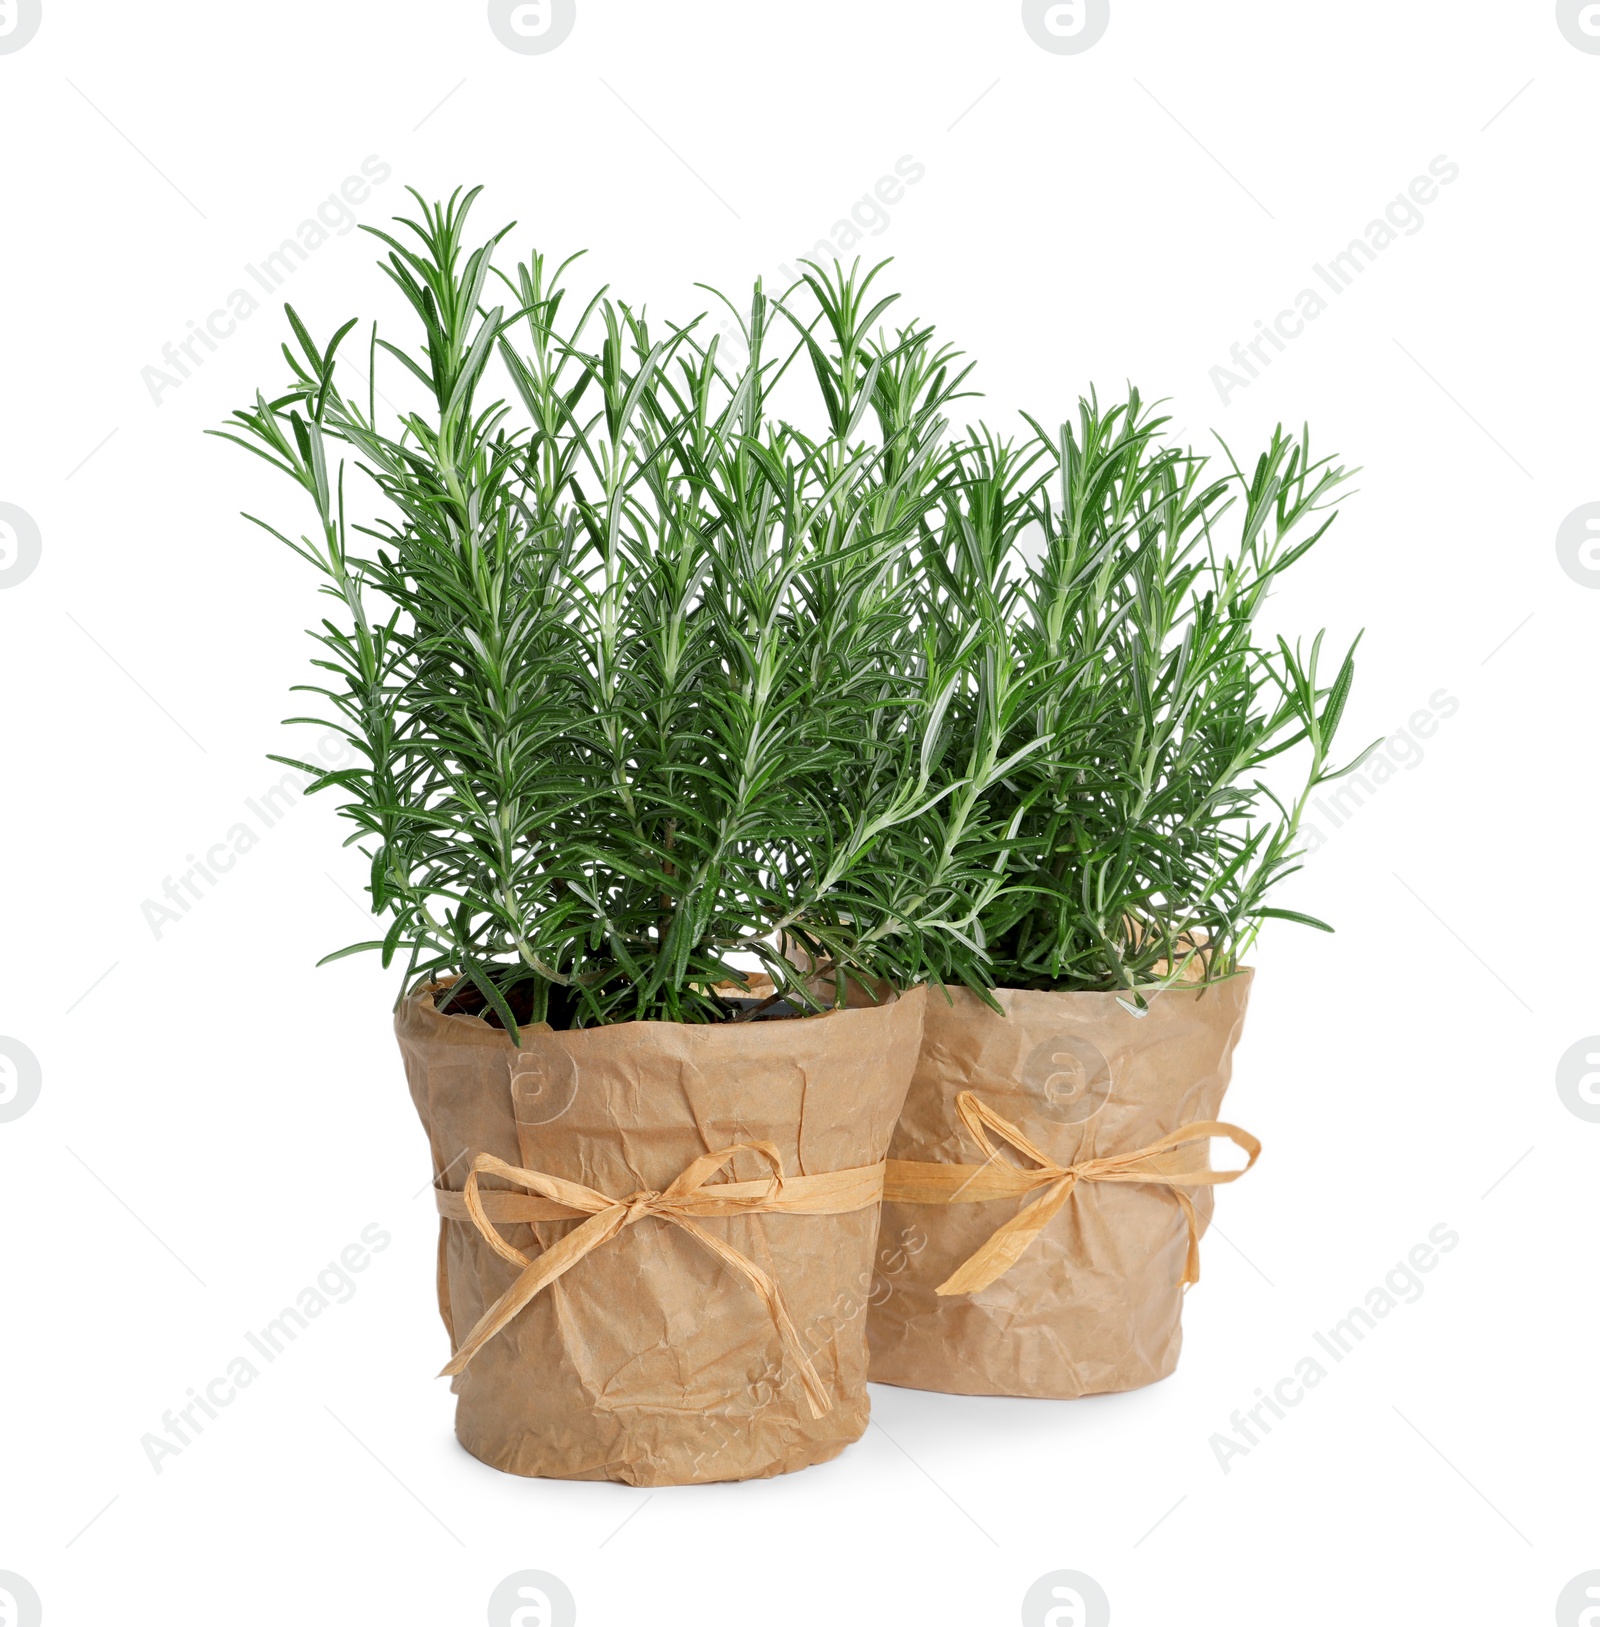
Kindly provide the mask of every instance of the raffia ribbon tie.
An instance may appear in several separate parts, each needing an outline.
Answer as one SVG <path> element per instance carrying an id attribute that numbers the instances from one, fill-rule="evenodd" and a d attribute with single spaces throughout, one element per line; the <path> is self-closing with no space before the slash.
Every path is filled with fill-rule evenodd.
<path id="1" fill-rule="evenodd" d="M 1079 1182 L 1150 1184 L 1169 1188 L 1185 1213 L 1190 1236 L 1184 1285 L 1199 1281 L 1200 1220 L 1186 1187 L 1223 1185 L 1237 1179 L 1254 1166 L 1261 1149 L 1259 1141 L 1239 1127 L 1218 1121 L 1194 1122 L 1137 1151 L 1095 1158 L 1061 1167 L 1018 1128 L 980 1101 L 974 1093 L 965 1090 L 957 1097 L 957 1110 L 963 1124 L 987 1156 L 982 1166 L 887 1161 L 884 1200 L 933 1204 L 982 1202 L 1039 1193 L 1037 1197 L 1003 1225 L 935 1291 L 942 1296 L 972 1293 L 991 1284 L 1014 1265 L 1067 1202 Z M 1172 1155 L 1181 1146 L 1214 1138 L 1229 1139 L 1248 1154 L 1248 1164 L 1237 1170 L 1184 1169 Z M 989 1135 L 990 1130 L 1038 1167 L 1027 1170 L 1003 1161 Z"/>
<path id="2" fill-rule="evenodd" d="M 642 1190 L 617 1199 L 578 1183 L 511 1165 L 491 1154 L 476 1155 L 462 1193 L 435 1189 L 439 1212 L 447 1218 L 470 1221 L 499 1256 L 523 1270 L 510 1289 L 483 1313 L 440 1376 L 454 1376 L 465 1370 L 477 1353 L 521 1312 L 540 1292 L 593 1251 L 639 1221 L 652 1217 L 683 1229 L 747 1282 L 764 1302 L 780 1338 L 799 1371 L 813 1417 L 821 1418 L 833 1405 L 794 1328 L 776 1283 L 766 1271 L 695 1222 L 744 1214 L 841 1214 L 871 1207 L 883 1197 L 884 1164 L 786 1179 L 777 1147 L 767 1142 L 739 1143 L 699 1157 L 663 1191 Z M 585 1222 L 531 1259 L 504 1239 L 495 1224 L 581 1218 Z M 773 1172 L 767 1180 L 706 1184 L 744 1149 L 760 1156 Z M 493 1175 L 523 1189 L 519 1192 L 479 1191 L 479 1175 Z"/>

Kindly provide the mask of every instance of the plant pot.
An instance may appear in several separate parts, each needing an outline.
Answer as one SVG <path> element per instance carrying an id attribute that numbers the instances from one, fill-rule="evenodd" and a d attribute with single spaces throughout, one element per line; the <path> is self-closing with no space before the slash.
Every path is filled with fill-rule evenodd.
<path id="1" fill-rule="evenodd" d="M 1136 1388 L 1170 1375 L 1179 1357 L 1183 1287 L 1198 1274 L 1198 1240 L 1212 1213 L 1212 1188 L 1244 1170 L 1210 1170 L 1209 1141 L 1223 1135 L 1255 1157 L 1260 1148 L 1248 1134 L 1217 1122 L 1253 974 L 1247 971 L 1210 985 L 1167 989 L 1150 997 L 1148 1014 L 1136 1017 L 1111 994 L 996 990 L 1002 1016 L 964 989 L 929 994 L 920 1059 L 890 1151 L 879 1276 L 869 1320 L 872 1380 L 914 1388 L 973 1394 L 1063 1398 Z"/>
<path id="2" fill-rule="evenodd" d="M 647 1022 L 556 1032 L 523 1028 L 521 1048 L 481 1018 L 440 1014 L 428 988 L 405 1001 L 395 1023 L 414 1101 L 431 1141 L 440 1214 L 439 1303 L 452 1343 L 457 1436 L 473 1455 L 506 1472 L 651 1486 L 763 1477 L 829 1460 L 863 1433 L 869 1415 L 865 1318 L 876 1246 L 883 1162 L 918 1052 L 924 999 L 921 989 L 877 1008 L 758 1023 L 695 1025 Z"/>

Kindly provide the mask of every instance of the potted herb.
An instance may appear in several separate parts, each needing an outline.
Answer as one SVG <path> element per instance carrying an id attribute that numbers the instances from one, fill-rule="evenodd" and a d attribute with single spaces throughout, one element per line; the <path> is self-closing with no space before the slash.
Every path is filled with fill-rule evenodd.
<path id="1" fill-rule="evenodd" d="M 1029 701 L 1004 751 L 1034 747 L 986 798 L 1007 839 L 1004 881 L 988 889 L 977 920 L 992 990 L 951 989 L 929 999 L 922 1054 L 893 1143 L 883 1222 L 895 1266 L 870 1316 L 873 1380 L 963 1393 L 1064 1396 L 1136 1387 L 1170 1374 L 1179 1354 L 1182 1288 L 1198 1276 L 1198 1238 L 1211 1213 L 1211 1187 L 1243 1172 L 1212 1170 L 1207 1147 L 1220 1136 L 1256 1158 L 1255 1139 L 1218 1119 L 1252 978 L 1244 960 L 1266 918 L 1313 921 L 1267 901 L 1297 865 L 1299 817 L 1314 789 L 1337 775 L 1329 755 L 1352 685 L 1354 646 L 1324 683 L 1320 633 L 1307 651 L 1261 635 L 1257 619 L 1272 585 L 1326 533 L 1346 472 L 1279 431 L 1248 473 L 1234 464 L 1218 479 L 1205 458 L 1161 442 L 1161 425 L 1135 394 L 1123 405 L 1081 404 L 1079 420 L 1017 452 L 980 437 L 964 450 L 951 494 L 974 523 L 933 533 L 929 582 L 944 585 L 944 640 L 959 641 L 962 608 L 982 592 L 1001 603 L 1009 633 L 1005 686 L 1024 686 Z M 1281 799 L 1266 781 L 1295 752 L 1305 760 L 1299 792 Z M 954 728 L 976 722 L 982 688 Z"/>
<path id="2" fill-rule="evenodd" d="M 317 629 L 315 697 L 357 756 L 308 788 L 340 792 L 383 934 L 357 946 L 405 968 L 396 1025 L 415 1104 L 430 1138 L 441 1219 L 439 1283 L 463 1444 L 487 1463 L 518 1473 L 662 1484 L 768 1475 L 830 1458 L 864 1431 L 867 1415 L 865 1322 L 885 1154 L 919 1047 L 922 979 L 976 976 L 969 871 L 988 866 L 985 793 L 1008 767 L 998 746 L 1014 718 L 947 722 L 987 646 L 977 632 L 935 641 L 916 619 L 921 537 L 951 478 L 942 411 L 964 376 L 924 327 L 873 337 L 886 305 L 855 274 L 811 275 L 786 307 L 754 292 L 736 364 L 695 323 L 661 328 L 601 292 L 575 313 L 556 271 L 537 256 L 502 274 L 492 262 L 504 232 L 468 249 L 472 193 L 402 222 L 381 263 L 421 328 L 410 348 L 371 333 L 363 371 L 340 359 L 352 322 L 319 345 L 292 310 L 288 388 L 236 413 L 225 432 L 302 487 L 315 512 L 309 537 L 267 528 L 318 571 L 331 612 Z M 774 414 L 768 397 L 794 366 L 786 388 L 819 387 L 826 420 L 813 436 Z"/>

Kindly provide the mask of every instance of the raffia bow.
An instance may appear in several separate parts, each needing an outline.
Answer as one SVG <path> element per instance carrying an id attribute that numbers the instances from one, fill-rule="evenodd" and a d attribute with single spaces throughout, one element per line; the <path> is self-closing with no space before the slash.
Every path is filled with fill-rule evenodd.
<path id="1" fill-rule="evenodd" d="M 780 1338 L 799 1371 L 813 1417 L 822 1418 L 833 1405 L 793 1326 L 775 1281 L 757 1265 L 695 1222 L 699 1219 L 749 1214 L 841 1214 L 873 1206 L 882 1199 L 884 1164 L 806 1176 L 784 1177 L 778 1150 L 771 1142 L 738 1143 L 699 1157 L 663 1191 L 640 1191 L 619 1199 L 564 1179 L 513 1166 L 490 1154 L 476 1155 L 462 1193 L 435 1189 L 439 1212 L 447 1218 L 470 1221 L 499 1256 L 523 1270 L 515 1282 L 480 1318 L 439 1376 L 455 1376 L 544 1289 L 598 1247 L 645 1218 L 656 1218 L 683 1229 L 750 1284 L 765 1304 Z M 581 1218 L 585 1222 L 531 1259 L 504 1239 L 495 1224 Z M 773 1172 L 768 1180 L 705 1184 L 743 1149 L 758 1154 Z M 525 1189 L 521 1192 L 479 1191 L 479 1175 L 493 1175 Z"/>
<path id="2" fill-rule="evenodd" d="M 1261 1149 L 1257 1139 L 1238 1127 L 1217 1120 L 1192 1123 L 1137 1151 L 1095 1158 L 1061 1167 L 1018 1128 L 980 1101 L 974 1093 L 964 1090 L 957 1098 L 957 1111 L 964 1125 L 987 1156 L 982 1166 L 887 1161 L 884 1200 L 938 1204 L 984 1202 L 1002 1198 L 1041 1194 L 1003 1225 L 935 1291 L 942 1296 L 972 1293 L 991 1284 L 1014 1265 L 1067 1202 L 1079 1182 L 1150 1184 L 1170 1188 L 1185 1213 L 1190 1236 L 1184 1285 L 1199 1281 L 1200 1220 L 1186 1187 L 1219 1185 L 1234 1181 L 1253 1167 Z M 1246 1166 L 1236 1170 L 1187 1170 L 1176 1167 L 1171 1155 L 1180 1146 L 1214 1138 L 1227 1138 L 1249 1154 Z M 989 1130 L 1039 1167 L 1027 1170 L 1003 1161 L 989 1136 Z"/>

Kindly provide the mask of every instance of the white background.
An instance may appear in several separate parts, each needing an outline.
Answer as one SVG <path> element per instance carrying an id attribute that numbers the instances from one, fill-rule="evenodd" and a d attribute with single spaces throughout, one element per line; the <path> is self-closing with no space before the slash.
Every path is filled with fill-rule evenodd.
<path id="1" fill-rule="evenodd" d="M 0 1566 L 32 1582 L 49 1623 L 481 1622 L 493 1586 L 523 1567 L 561 1576 L 585 1624 L 1016 1622 L 1025 1589 L 1055 1568 L 1094 1576 L 1118 1623 L 1547 1622 L 1572 1577 L 1600 1566 L 1594 1212 L 1600 1133 L 1557 1097 L 1558 1059 L 1600 1026 L 1593 944 L 1597 593 L 1562 572 L 1557 526 L 1600 494 L 1595 403 L 1599 58 L 1567 43 L 1549 4 L 1116 0 L 1106 37 L 1081 56 L 1046 53 L 1008 4 L 581 0 L 572 37 L 550 55 L 515 55 L 492 36 L 480 4 L 45 4 L 38 37 L 0 64 L 0 497 L 38 522 L 42 561 L 0 596 L 5 729 L 2 1034 L 38 1055 L 42 1096 L 0 1131 Z M 1176 428 L 1253 448 L 1283 418 L 1365 471 L 1336 528 L 1272 603 L 1286 631 L 1366 632 L 1346 745 L 1395 734 L 1442 689 L 1458 708 L 1318 852 L 1283 901 L 1333 918 L 1338 934 L 1269 930 L 1228 1113 L 1266 1142 L 1259 1170 L 1222 1195 L 1176 1377 L 1146 1392 L 1059 1405 L 874 1390 L 875 1427 L 836 1463 L 774 1481 L 653 1492 L 502 1477 L 456 1446 L 436 1308 L 428 1159 L 388 1029 L 393 983 L 374 961 L 312 962 L 358 936 L 361 871 L 325 798 L 297 807 L 159 939 L 141 909 L 275 780 L 316 606 L 308 571 L 237 516 L 248 506 L 300 527 L 295 494 L 201 431 L 282 375 L 282 313 L 265 304 L 157 406 L 140 376 L 373 154 L 394 171 L 358 213 L 369 224 L 465 181 L 486 183 L 478 226 L 518 219 L 513 252 L 591 250 L 581 280 L 683 314 L 702 279 L 736 291 L 806 251 L 907 154 L 927 170 L 861 252 L 890 255 L 905 305 L 975 357 L 992 416 L 1067 414 L 1088 384 L 1170 397 Z M 158 1476 L 140 1443 L 373 1221 L 394 1239 L 338 1304 Z M 1257 1449 L 1220 1468 L 1211 1442 L 1441 1221 L 1461 1244 Z M 1441 154 L 1461 174 L 1327 311 L 1226 405 L 1209 375 Z M 372 239 L 351 231 L 317 249 L 284 290 L 320 335 L 381 301 Z"/>

